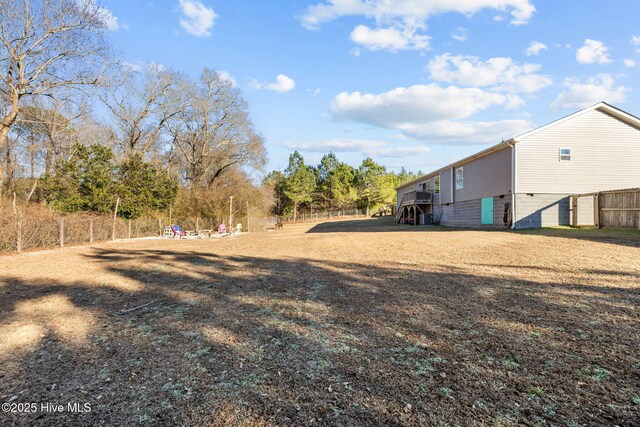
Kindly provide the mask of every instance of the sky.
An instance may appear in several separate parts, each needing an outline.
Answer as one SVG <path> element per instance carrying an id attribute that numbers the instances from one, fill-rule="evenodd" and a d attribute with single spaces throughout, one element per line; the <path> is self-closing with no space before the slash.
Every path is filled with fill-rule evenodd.
<path id="1" fill-rule="evenodd" d="M 396 172 L 402 168 L 425 173 L 603 100 L 640 117 L 640 47 L 640 0 L 561 0 L 117 0 L 100 1 L 109 28 L 108 37 L 116 52 L 134 68 L 157 63 L 196 78 L 205 66 L 220 71 L 235 83 L 247 101 L 256 130 L 264 136 L 270 159 L 265 170 L 285 170 L 290 152 L 299 150 L 308 164 L 317 164 L 323 154 L 333 150 L 339 159 L 357 167 L 366 156 Z"/>

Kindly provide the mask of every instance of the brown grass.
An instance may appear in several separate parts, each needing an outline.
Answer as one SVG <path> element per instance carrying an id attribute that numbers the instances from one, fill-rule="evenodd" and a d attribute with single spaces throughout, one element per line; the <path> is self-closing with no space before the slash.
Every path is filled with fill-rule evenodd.
<path id="1" fill-rule="evenodd" d="M 492 232 L 399 226 L 385 219 L 285 226 L 282 231 L 211 240 L 157 240 L 112 243 L 0 258 L 0 402 L 90 402 L 93 410 L 87 414 L 0 414 L 0 424 L 49 425 L 127 425 L 139 423 L 197 425 L 365 425 L 634 425 L 640 417 L 640 233 L 579 230 Z"/>

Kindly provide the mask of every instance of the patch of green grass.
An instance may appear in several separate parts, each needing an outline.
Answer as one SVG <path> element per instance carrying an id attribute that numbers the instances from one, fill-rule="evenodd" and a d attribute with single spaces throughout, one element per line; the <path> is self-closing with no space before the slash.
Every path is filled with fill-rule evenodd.
<path id="1" fill-rule="evenodd" d="M 612 376 L 611 372 L 603 368 L 599 367 L 595 367 L 592 371 L 593 372 L 591 376 L 592 380 L 596 381 L 600 381 L 608 379 Z"/>
<path id="2" fill-rule="evenodd" d="M 530 397 L 535 398 L 543 398 L 547 396 L 548 395 L 547 391 L 544 387 L 533 385 L 529 385 L 527 388 L 527 393 Z"/>
<path id="3" fill-rule="evenodd" d="M 552 416 L 556 415 L 555 406 L 550 404 L 543 406 L 543 410 L 546 416 Z"/>
<path id="4" fill-rule="evenodd" d="M 491 424 L 491 427 L 505 427 L 515 425 L 515 419 L 513 416 L 509 415 L 501 415 L 497 417 L 496 417 Z"/>
<path id="5" fill-rule="evenodd" d="M 261 360 L 264 356 L 264 348 L 262 347 L 258 347 L 247 355 L 246 359 L 249 363 L 253 363 Z"/>
<path id="6" fill-rule="evenodd" d="M 637 393 L 633 395 L 631 399 L 635 406 L 640 406 L 640 394 L 637 394 Z"/>
<path id="7" fill-rule="evenodd" d="M 440 390 L 443 394 L 444 395 L 447 397 L 453 398 L 453 395 L 454 393 L 452 389 L 445 387 L 441 387 Z"/>
<path id="8" fill-rule="evenodd" d="M 353 353 L 357 352 L 357 350 L 342 342 L 339 342 L 337 346 L 330 349 L 330 351 L 337 354 L 348 353 Z"/>
<path id="9" fill-rule="evenodd" d="M 517 369 L 520 365 L 519 359 L 515 356 L 510 356 L 507 358 L 502 360 L 502 365 L 509 369 Z"/>
<path id="10" fill-rule="evenodd" d="M 236 381 L 237 386 L 238 385 L 247 386 L 247 385 L 254 386 L 265 383 L 266 378 L 262 375 L 260 375 L 254 372 L 249 372 L 251 373 L 246 374 L 243 378 Z"/>
<path id="11" fill-rule="evenodd" d="M 323 359 L 319 359 L 317 362 L 316 367 L 317 365 L 318 369 L 322 369 L 323 370 L 328 368 L 331 366 L 331 362 L 327 360 Z"/>

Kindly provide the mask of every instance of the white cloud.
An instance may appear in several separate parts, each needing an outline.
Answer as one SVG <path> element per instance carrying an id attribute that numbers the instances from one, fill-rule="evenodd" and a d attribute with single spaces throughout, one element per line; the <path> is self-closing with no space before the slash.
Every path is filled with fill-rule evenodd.
<path id="1" fill-rule="evenodd" d="M 498 122 L 481 122 L 461 121 L 476 113 L 494 106 L 509 107 L 519 103 L 517 97 L 484 91 L 478 88 L 441 87 L 435 84 L 417 85 L 406 88 L 397 88 L 381 94 L 342 93 L 335 97 L 331 105 L 332 112 L 337 119 L 364 123 L 378 127 L 397 130 L 408 137 L 433 143 L 452 144 L 480 144 L 510 137 L 530 127 L 527 121 L 519 120 L 509 120 Z"/>
<path id="2" fill-rule="evenodd" d="M 280 93 L 286 93 L 294 89 L 296 85 L 295 81 L 289 77 L 283 74 L 279 74 L 276 78 L 276 82 L 268 84 L 262 83 L 254 80 L 251 84 L 254 89 L 265 89 L 273 91 Z"/>
<path id="3" fill-rule="evenodd" d="M 370 50 L 388 50 L 393 52 L 401 50 L 417 50 L 429 48 L 429 36 L 416 34 L 415 29 L 406 29 L 402 31 L 397 28 L 386 28 L 372 29 L 364 25 L 360 25 L 355 28 L 351 34 L 351 38 L 354 43 L 361 45 Z"/>
<path id="4" fill-rule="evenodd" d="M 227 71 L 222 70 L 217 72 L 221 80 L 229 82 L 233 87 L 237 87 L 238 85 L 236 79 Z"/>
<path id="5" fill-rule="evenodd" d="M 141 72 L 149 70 L 151 71 L 154 70 L 161 71 L 167 67 L 163 64 L 152 62 L 146 63 L 142 61 L 131 62 L 125 61 L 120 62 L 124 67 L 128 68 L 134 72 Z"/>
<path id="6" fill-rule="evenodd" d="M 520 93 L 531 93 L 536 92 L 552 84 L 552 80 L 547 76 L 536 73 L 542 67 L 538 64 L 527 64 L 519 65 L 510 58 L 503 57 L 491 58 L 486 61 L 481 61 L 478 57 L 468 56 L 455 56 L 448 53 L 437 56 L 428 62 L 427 69 L 432 79 L 439 81 L 467 86 L 491 87 L 498 91 L 508 91 Z"/>
<path id="7" fill-rule="evenodd" d="M 633 36 L 630 41 L 632 45 L 636 46 L 640 46 L 640 36 Z M 638 49 L 637 52 L 638 53 L 640 54 L 640 49 Z"/>
<path id="8" fill-rule="evenodd" d="M 88 10 L 92 13 L 96 14 L 104 24 L 104 28 L 110 31 L 115 31 L 121 28 L 117 17 L 107 8 L 98 5 L 98 3 L 94 0 L 76 0 L 76 4 L 77 4 L 79 8 Z"/>
<path id="9" fill-rule="evenodd" d="M 536 10 L 530 0 L 431 0 L 427 1 L 423 0 L 327 0 L 309 7 L 301 19 L 302 25 L 310 29 L 316 29 L 322 24 L 346 16 L 360 15 L 375 19 L 377 23 L 399 21 L 415 26 L 424 24 L 430 16 L 454 12 L 469 15 L 473 14 L 487 8 L 503 11 L 510 10 L 512 18 L 511 24 L 518 25 L 528 22 Z"/>
<path id="10" fill-rule="evenodd" d="M 608 55 L 608 48 L 601 41 L 589 39 L 586 39 L 584 45 L 576 51 L 576 58 L 580 64 L 591 64 L 593 63 L 604 64 L 612 62 Z"/>
<path id="11" fill-rule="evenodd" d="M 465 28 L 460 27 L 456 29 L 456 30 L 452 35 L 452 39 L 459 41 L 466 41 L 468 37 L 468 30 Z"/>
<path id="12" fill-rule="evenodd" d="M 538 55 L 541 51 L 545 50 L 549 50 L 548 49 L 547 45 L 541 42 L 536 41 L 532 41 L 526 51 L 526 55 L 529 56 L 533 56 Z"/>
<path id="13" fill-rule="evenodd" d="M 179 0 L 181 11 L 183 16 L 180 20 L 181 27 L 188 33 L 197 37 L 207 37 L 211 35 L 211 30 L 217 17 L 217 15 L 212 8 L 205 6 L 200 0 Z"/>
<path id="14" fill-rule="evenodd" d="M 627 58 L 626 60 L 625 58 L 623 62 L 626 67 L 631 68 L 635 68 L 637 64 L 636 61 L 630 58 Z"/>
<path id="15" fill-rule="evenodd" d="M 584 82 L 574 78 L 569 78 L 565 80 L 564 85 L 566 90 L 560 93 L 556 100 L 551 104 L 551 108 L 556 109 L 572 109 L 583 108 L 601 101 L 605 101 L 611 103 L 620 102 L 624 102 L 629 89 L 621 85 L 616 85 L 614 78 L 609 74 L 598 74 L 597 76 L 591 77 Z"/>
<path id="16" fill-rule="evenodd" d="M 527 120 L 505 120 L 490 122 L 456 121 L 445 120 L 424 124 L 413 124 L 405 126 L 401 129 L 404 134 L 414 139 L 430 141 L 435 144 L 465 145 L 497 143 L 530 130 L 532 126 Z"/>
<path id="17" fill-rule="evenodd" d="M 403 49 L 424 49 L 428 47 L 429 36 L 418 32 L 427 28 L 427 21 L 432 16 L 448 13 L 460 13 L 468 16 L 487 8 L 502 11 L 510 11 L 512 18 L 511 23 L 515 25 L 526 24 L 536 11 L 530 0 L 369 0 L 325 0 L 309 7 L 300 19 L 303 26 L 309 29 L 317 29 L 323 24 L 347 16 L 359 16 L 376 21 L 376 29 L 362 25 L 356 27 L 350 35 L 353 41 L 371 49 L 387 49 L 396 51 Z"/>
<path id="18" fill-rule="evenodd" d="M 279 145 L 289 149 L 296 149 L 301 151 L 319 153 L 326 153 L 327 151 L 336 152 L 361 153 L 368 156 L 377 157 L 395 158 L 421 155 L 430 152 L 430 148 L 425 146 L 392 146 L 383 141 L 377 140 L 353 139 L 335 138 L 337 139 L 298 142 L 294 141 L 285 141 Z"/>

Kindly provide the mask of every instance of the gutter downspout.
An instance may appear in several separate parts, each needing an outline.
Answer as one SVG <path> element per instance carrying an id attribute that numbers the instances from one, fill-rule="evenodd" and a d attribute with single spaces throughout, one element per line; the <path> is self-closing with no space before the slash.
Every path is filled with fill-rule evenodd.
<path id="1" fill-rule="evenodd" d="M 450 193 L 451 199 L 450 197 L 451 203 L 455 203 L 454 197 L 455 197 L 454 193 L 455 179 L 455 167 L 452 166 L 451 169 L 450 188 L 451 188 Z"/>
<path id="2" fill-rule="evenodd" d="M 511 146 L 511 150 L 512 176 L 512 192 L 511 196 L 512 202 L 512 222 L 511 229 L 516 230 L 516 195 L 517 187 L 516 189 L 517 181 L 517 161 L 516 146 L 513 140 L 509 145 Z"/>

